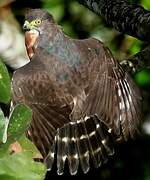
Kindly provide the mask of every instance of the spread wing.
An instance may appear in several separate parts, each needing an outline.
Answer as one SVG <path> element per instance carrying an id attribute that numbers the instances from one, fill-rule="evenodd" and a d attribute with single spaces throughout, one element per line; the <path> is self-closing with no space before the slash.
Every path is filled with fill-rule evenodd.
<path id="1" fill-rule="evenodd" d="M 86 71 L 86 81 L 81 83 L 85 85 L 84 92 L 75 98 L 74 108 L 71 114 L 72 123 L 71 122 L 60 129 L 57 135 L 58 152 L 58 159 L 57 163 L 58 171 L 61 174 L 63 170 L 66 158 L 68 158 L 69 166 L 71 174 L 76 174 L 79 162 L 79 160 L 84 173 L 85 173 L 90 169 L 89 160 L 90 158 L 95 166 L 95 167 L 99 167 L 101 163 L 106 161 L 108 157 L 107 156 L 113 154 L 112 137 L 115 141 L 126 140 L 130 137 L 132 138 L 138 133 L 139 127 L 141 123 L 141 94 L 139 89 L 125 70 L 119 64 L 112 56 L 107 48 L 103 47 L 103 45 L 97 48 L 92 48 L 91 42 L 85 42 L 88 44 L 84 47 L 91 47 L 86 49 L 91 50 L 91 54 L 86 53 L 88 58 L 95 57 L 88 62 L 88 71 Z"/>
<path id="2" fill-rule="evenodd" d="M 63 82 L 69 77 L 70 80 L 67 87 L 68 92 L 72 97 L 70 105 L 64 104 L 69 100 L 65 100 L 67 92 L 64 95 L 64 99 L 59 101 L 56 95 L 52 84 L 58 84 L 51 82 L 51 79 L 48 74 L 42 72 L 47 72 L 49 68 L 44 70 L 41 64 L 34 66 L 31 63 L 17 71 L 13 78 L 13 89 L 14 103 L 22 102 L 30 106 L 33 111 L 33 120 L 26 135 L 31 139 L 41 152 L 49 169 L 52 167 L 55 152 L 57 152 L 57 162 L 58 174 L 63 174 L 66 159 L 68 159 L 70 174 L 76 174 L 80 162 L 80 164 L 84 173 L 88 172 L 90 165 L 90 158 L 96 167 L 100 167 L 101 163 L 107 161 L 107 156 L 113 154 L 112 137 L 116 140 L 122 139 L 126 140 L 130 137 L 133 137 L 138 131 L 141 120 L 141 95 L 139 90 L 131 78 L 113 58 L 109 51 L 99 43 L 97 43 L 97 47 L 92 48 L 91 41 L 87 41 L 85 46 L 81 46 L 82 52 L 84 52 L 84 57 L 80 56 L 82 60 L 81 67 L 70 73 L 65 78 L 60 76 Z M 31 62 L 38 63 L 37 59 Z M 92 46 L 95 46 L 95 40 Z M 66 73 L 71 71 L 67 69 Z M 71 105 L 74 101 L 74 107 Z M 57 67 L 61 67 L 59 64 Z"/>
<path id="3" fill-rule="evenodd" d="M 104 46 L 104 50 L 100 58 L 95 61 L 95 67 L 99 67 L 98 70 L 94 71 L 95 75 L 95 79 L 93 79 L 93 83 L 89 84 L 89 92 L 87 93 L 87 97 L 84 106 L 83 114 L 85 114 L 88 116 L 95 114 L 97 115 L 99 119 L 103 122 L 116 137 L 126 140 L 130 137 L 133 138 L 138 131 L 141 123 L 142 108 L 141 103 L 142 97 L 141 99 L 141 94 L 139 89 L 135 83 L 129 75 L 121 66 L 118 62 L 114 60 L 108 49 L 107 50 Z"/>

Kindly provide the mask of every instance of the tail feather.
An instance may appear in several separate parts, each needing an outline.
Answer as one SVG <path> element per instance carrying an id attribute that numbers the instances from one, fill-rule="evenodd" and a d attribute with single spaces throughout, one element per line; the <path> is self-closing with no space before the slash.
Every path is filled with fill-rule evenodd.
<path id="1" fill-rule="evenodd" d="M 112 139 L 111 134 L 110 136 L 111 130 L 110 131 L 106 129 L 105 125 L 96 117 L 98 116 L 95 116 L 93 117 L 96 125 L 96 132 L 99 134 L 101 142 L 103 145 L 105 149 L 107 154 L 109 155 L 113 155 L 114 153 L 114 148 L 112 142 L 113 142 Z"/>
<path id="2" fill-rule="evenodd" d="M 83 119 L 79 120 L 76 122 L 71 122 L 62 127 L 63 128 L 58 129 L 58 132 L 56 136 L 57 152 L 57 172 L 59 175 L 63 174 L 66 158 L 68 162 L 70 174 L 74 175 L 78 172 L 79 162 L 84 173 L 88 172 L 90 168 L 90 162 L 89 164 L 90 158 L 95 166 L 95 167 L 99 167 L 101 164 L 107 160 L 109 155 L 113 155 L 114 151 L 112 143 L 111 135 L 108 131 L 105 126 L 97 117 L 98 116 L 92 116 L 90 117 L 86 117 Z M 51 169 L 54 158 L 50 156 L 55 154 L 53 149 L 52 149 L 46 161 L 49 167 L 49 169 Z"/>
<path id="3" fill-rule="evenodd" d="M 101 164 L 101 159 L 102 161 L 100 152 L 101 150 L 101 143 L 97 136 L 96 127 L 96 126 L 93 120 L 93 117 L 88 117 L 90 118 L 85 118 L 85 122 L 83 123 L 85 123 L 87 136 L 87 141 L 89 146 L 90 156 L 92 160 L 95 167 L 98 168 Z"/>
<path id="4" fill-rule="evenodd" d="M 49 172 L 52 168 L 52 164 L 53 166 L 55 152 L 56 142 L 56 136 L 55 139 L 50 151 L 49 152 L 47 156 L 44 160 L 45 165 L 46 163 L 47 169 Z"/>
<path id="5" fill-rule="evenodd" d="M 69 124 L 68 127 L 69 125 L 68 132 L 68 140 L 67 149 L 67 153 L 68 163 L 71 176 L 72 175 L 76 174 L 78 169 L 79 163 L 78 153 L 76 152 L 78 152 L 76 144 L 77 139 L 76 141 L 75 130 L 75 126 Z"/>
<path id="6" fill-rule="evenodd" d="M 58 175 L 62 175 L 64 170 L 65 163 L 67 155 L 67 142 L 68 140 L 67 127 L 64 128 L 60 130 L 60 129 L 58 130 L 57 141 L 57 171 Z"/>
<path id="7" fill-rule="evenodd" d="M 86 126 L 85 128 L 84 122 L 82 119 L 81 121 L 77 121 L 76 126 L 76 138 L 77 142 L 78 154 L 80 161 L 81 166 L 84 173 L 87 173 L 88 172 L 90 168 L 89 161 L 89 153 L 87 139 Z"/>

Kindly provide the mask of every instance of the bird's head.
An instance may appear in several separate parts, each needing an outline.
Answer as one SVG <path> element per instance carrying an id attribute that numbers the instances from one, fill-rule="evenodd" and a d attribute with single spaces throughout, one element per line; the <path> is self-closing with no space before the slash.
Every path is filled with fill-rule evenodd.
<path id="1" fill-rule="evenodd" d="M 52 15 L 47 12 L 47 11 L 40 9 L 29 9 L 25 16 L 25 21 L 23 27 L 23 28 L 26 32 L 25 33 L 25 43 L 28 55 L 30 59 L 31 59 L 35 52 L 36 46 L 37 48 L 37 43 L 36 43 L 38 38 L 40 34 L 42 34 L 46 32 L 45 29 L 50 29 L 49 24 L 55 24 L 55 22 Z"/>
<path id="2" fill-rule="evenodd" d="M 38 9 L 30 9 L 26 14 L 25 18 L 25 22 L 24 23 L 23 28 L 25 31 L 36 30 L 40 32 L 41 28 L 44 24 L 48 22 L 51 23 L 55 23 L 52 15 L 47 12 L 46 10 Z"/>

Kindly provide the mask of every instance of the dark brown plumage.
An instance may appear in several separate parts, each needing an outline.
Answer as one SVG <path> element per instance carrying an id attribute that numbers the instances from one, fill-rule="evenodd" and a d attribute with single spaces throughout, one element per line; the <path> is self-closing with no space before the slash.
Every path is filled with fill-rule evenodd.
<path id="1" fill-rule="evenodd" d="M 116 141 L 127 140 L 134 137 L 138 132 L 141 121 L 141 95 L 139 90 L 129 75 L 113 57 L 108 49 L 99 41 L 93 38 L 82 40 L 75 40 L 66 36 L 48 13 L 42 10 L 37 9 L 31 11 L 26 15 L 26 19 L 24 27 L 28 30 L 26 33 L 26 44 L 31 62 L 16 71 L 13 76 L 13 103 L 24 103 L 31 107 L 33 111 L 33 117 L 32 122 L 27 132 L 28 139 L 31 139 L 40 151 L 48 168 L 51 169 L 55 153 L 57 158 L 57 162 L 58 174 L 62 174 L 64 169 L 65 160 L 68 159 L 69 169 L 71 174 L 76 174 L 80 162 L 84 174 L 90 169 L 89 159 L 91 159 L 96 167 L 98 167 L 107 160 L 108 156 L 114 153 L 112 142 Z M 36 38 L 33 38 L 35 32 Z M 32 56 L 30 53 L 32 50 Z"/>

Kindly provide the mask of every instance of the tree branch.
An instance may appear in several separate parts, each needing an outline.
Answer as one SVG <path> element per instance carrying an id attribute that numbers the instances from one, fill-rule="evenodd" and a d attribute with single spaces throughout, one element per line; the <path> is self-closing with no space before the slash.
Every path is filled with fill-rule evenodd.
<path id="1" fill-rule="evenodd" d="M 99 15 L 103 17 L 108 24 L 112 26 L 119 31 L 128 34 L 137 38 L 144 41 L 150 41 L 150 11 L 145 10 L 144 8 L 138 5 L 129 3 L 127 0 L 76 0 L 78 1 L 83 5 L 87 7 L 94 12 Z"/>
<path id="2" fill-rule="evenodd" d="M 129 60 L 122 61 L 121 64 L 130 74 L 132 74 L 139 71 L 143 70 L 145 68 L 149 68 L 150 66 L 150 45 L 148 46 L 144 49 L 128 59 Z"/>

